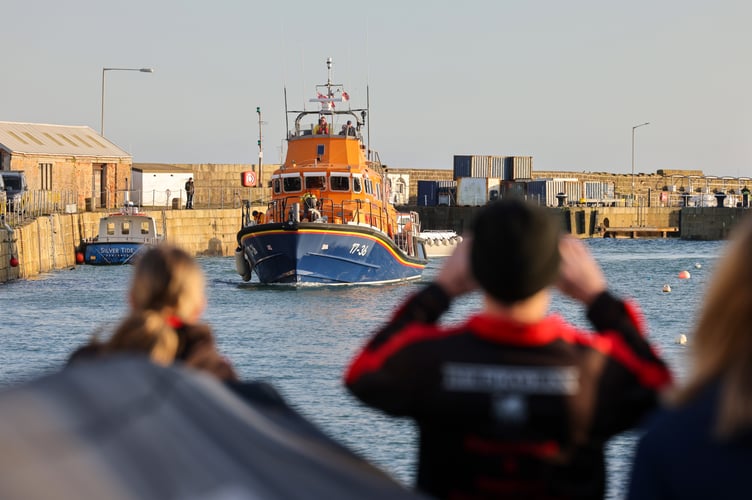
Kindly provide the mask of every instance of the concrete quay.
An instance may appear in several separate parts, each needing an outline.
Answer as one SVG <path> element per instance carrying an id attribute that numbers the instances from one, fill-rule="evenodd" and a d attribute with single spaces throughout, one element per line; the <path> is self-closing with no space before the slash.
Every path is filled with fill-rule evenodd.
<path id="1" fill-rule="evenodd" d="M 735 225 L 752 211 L 745 208 L 687 207 L 563 207 L 547 209 L 560 216 L 563 230 L 580 238 L 588 238 L 609 236 L 619 238 L 676 237 L 686 240 L 725 240 Z M 50 271 L 75 267 L 75 249 L 82 239 L 95 236 L 102 212 L 84 212 L 70 214 L 56 214 L 37 218 L 10 231 L 0 225 L 0 282 L 29 278 Z M 155 218 L 160 232 L 164 232 L 167 241 L 183 248 L 193 255 L 232 256 L 237 245 L 236 236 L 241 224 L 241 208 L 221 209 L 169 210 L 165 209 L 149 211 Z M 399 211 L 415 211 L 419 213 L 423 229 L 453 230 L 461 234 L 468 230 L 470 222 L 480 207 L 448 207 L 402 206 Z M 10 267 L 11 257 L 16 257 L 19 263 L 17 267 Z"/>

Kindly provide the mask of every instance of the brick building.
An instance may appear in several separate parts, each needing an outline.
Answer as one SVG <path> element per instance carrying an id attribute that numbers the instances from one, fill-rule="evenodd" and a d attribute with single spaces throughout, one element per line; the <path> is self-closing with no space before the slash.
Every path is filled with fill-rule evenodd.
<path id="1" fill-rule="evenodd" d="M 75 194 L 77 206 L 82 209 L 86 206 L 114 208 L 123 200 L 116 197 L 127 189 L 131 174 L 132 159 L 130 155 L 87 126 L 77 126 L 6 122 L 0 122 L 0 170 L 24 171 L 29 191 L 52 191 Z"/>

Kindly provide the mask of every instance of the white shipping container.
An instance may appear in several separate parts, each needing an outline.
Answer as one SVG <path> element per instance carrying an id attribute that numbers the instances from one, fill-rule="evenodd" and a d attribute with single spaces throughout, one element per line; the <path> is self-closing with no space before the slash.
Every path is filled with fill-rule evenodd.
<path id="1" fill-rule="evenodd" d="M 473 177 L 462 177 L 457 179 L 457 187 L 456 198 L 458 206 L 478 206 L 485 205 L 488 200 L 487 178 Z"/>
<path id="2" fill-rule="evenodd" d="M 504 165 L 505 157 L 501 156 L 491 156 L 490 159 L 488 177 L 504 179 Z"/>
<path id="3" fill-rule="evenodd" d="M 547 200 L 552 204 L 549 206 L 558 206 L 558 198 L 555 196 L 561 193 L 567 194 L 566 204 L 579 202 L 581 195 L 580 183 L 578 179 L 574 178 L 555 178 L 550 180 L 551 184 L 547 194 L 550 199 L 553 195 L 553 200 Z"/>
<path id="4" fill-rule="evenodd" d="M 487 200 L 490 201 L 497 199 L 501 196 L 501 180 L 498 178 L 487 178 Z"/>
<path id="5" fill-rule="evenodd" d="M 614 195 L 614 184 L 609 182 L 587 181 L 583 181 L 584 197 L 587 201 L 600 201 L 613 199 Z"/>
<path id="6" fill-rule="evenodd" d="M 509 180 L 531 179 L 532 175 L 532 156 L 515 156 L 508 158 L 510 164 L 509 173 Z"/>
<path id="7" fill-rule="evenodd" d="M 471 168 L 470 177 L 480 177 L 484 178 L 488 177 L 489 168 L 490 162 L 490 157 L 488 156 L 477 155 L 472 157 L 471 164 Z"/>
<path id="8" fill-rule="evenodd" d="M 538 179 L 527 183 L 528 187 L 528 197 L 542 205 L 554 207 L 558 205 L 558 199 L 557 194 L 562 193 L 567 196 L 565 203 L 567 204 L 580 201 L 581 195 L 580 181 L 575 178 L 554 178 L 552 179 Z"/>

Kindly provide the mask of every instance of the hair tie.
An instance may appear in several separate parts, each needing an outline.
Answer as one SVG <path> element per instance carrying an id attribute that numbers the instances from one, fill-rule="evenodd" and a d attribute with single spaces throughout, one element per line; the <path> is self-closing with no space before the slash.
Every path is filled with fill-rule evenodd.
<path id="1" fill-rule="evenodd" d="M 170 326 L 175 329 L 178 329 L 184 326 L 184 322 L 179 318 L 176 316 L 168 316 L 166 319 L 166 323 Z"/>

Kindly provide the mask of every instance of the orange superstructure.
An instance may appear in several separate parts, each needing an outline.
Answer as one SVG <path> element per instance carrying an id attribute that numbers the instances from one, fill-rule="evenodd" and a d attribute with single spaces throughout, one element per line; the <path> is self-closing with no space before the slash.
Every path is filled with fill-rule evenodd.
<path id="1" fill-rule="evenodd" d="M 331 58 L 326 63 L 330 73 L 327 83 L 316 87 L 315 110 L 285 111 L 288 121 L 287 150 L 284 162 L 271 177 L 272 199 L 262 221 L 252 220 L 249 205 L 245 207 L 243 226 L 239 232 L 236 265 L 238 273 L 248 282 L 255 272 L 262 283 L 316 284 L 391 283 L 419 278 L 426 263 L 424 243 L 416 237 L 421 228 L 416 213 L 409 214 L 413 224 L 407 225 L 398 223 L 396 210 L 390 202 L 390 185 L 384 169 L 376 153 L 370 150 L 364 132 L 367 127 L 368 109 L 349 107 L 349 96 L 342 86 L 331 82 Z"/>
<path id="2" fill-rule="evenodd" d="M 317 87 L 318 97 L 310 100 L 318 103 L 321 109 L 313 111 L 287 111 L 295 116 L 293 125 L 288 134 L 286 160 L 272 176 L 272 201 L 266 215 L 268 222 L 284 220 L 295 215 L 290 212 L 294 204 L 298 203 L 297 212 L 301 221 L 314 221 L 321 217 L 327 222 L 364 224 L 387 233 L 390 238 L 396 236 L 396 211 L 390 201 L 390 185 L 377 154 L 368 149 L 362 134 L 368 114 L 367 109 L 343 109 L 348 97 L 341 85 L 332 84 L 330 77 L 327 84 Z M 322 118 L 326 122 L 325 133 L 322 133 Z"/>

